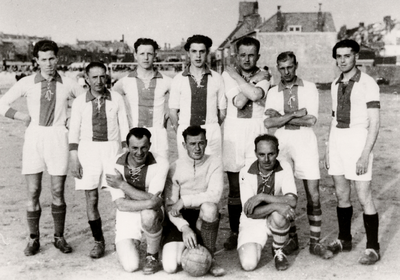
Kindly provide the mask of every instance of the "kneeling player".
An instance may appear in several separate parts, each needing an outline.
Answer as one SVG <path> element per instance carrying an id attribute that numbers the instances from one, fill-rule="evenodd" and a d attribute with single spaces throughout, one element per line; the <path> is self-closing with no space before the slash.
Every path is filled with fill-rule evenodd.
<path id="1" fill-rule="evenodd" d="M 198 126 L 190 126 L 183 133 L 184 142 L 183 145 L 187 152 L 187 156 L 183 156 L 172 165 L 168 174 L 165 190 L 166 204 L 169 220 L 170 220 L 164 230 L 163 264 L 164 270 L 168 273 L 175 273 L 178 267 L 181 263 L 181 256 L 185 248 L 193 248 L 200 244 L 204 245 L 208 249 L 212 255 L 215 251 L 215 245 L 217 237 L 219 222 L 218 202 L 220 201 L 223 188 L 223 173 L 221 160 L 214 156 L 205 155 L 205 150 L 207 145 L 206 134 L 206 130 Z M 214 259 L 209 272 L 214 276 L 221 276 L 225 274 L 225 270 L 217 265 Z"/>
<path id="2" fill-rule="evenodd" d="M 294 209 L 297 203 L 297 193 L 293 175 L 290 165 L 285 162 L 280 163 L 277 159 L 279 150 L 277 138 L 267 134 L 258 136 L 255 140 L 255 152 L 257 160 L 249 166 L 245 166 L 240 173 L 240 191 L 243 210 L 241 216 L 240 221 L 238 241 L 238 251 L 240 263 L 244 270 L 249 271 L 255 269 L 261 257 L 261 252 L 267 241 L 268 235 L 273 235 L 273 240 L 272 247 L 274 254 L 275 264 L 276 270 L 286 270 L 289 265 L 288 261 L 284 252 L 284 246 L 287 242 L 290 225 L 290 219 L 295 219 L 295 213 Z"/>
<path id="3" fill-rule="evenodd" d="M 151 133 L 145 128 L 132 128 L 128 134 L 126 140 L 129 151 L 118 158 L 115 165 L 115 169 L 116 175 L 107 174 L 106 178 L 113 200 L 117 207 L 116 220 L 116 234 L 115 241 L 117 254 L 120 262 L 125 270 L 129 272 L 133 272 L 139 268 L 139 249 L 138 247 L 143 231 L 147 242 L 147 249 L 146 262 L 143 270 L 144 274 L 151 274 L 157 271 L 159 267 L 158 256 L 162 232 L 162 223 L 164 215 L 162 204 L 162 200 L 159 196 L 163 190 L 169 166 L 167 160 L 161 157 L 155 157 L 149 150 L 151 145 L 150 141 Z"/>

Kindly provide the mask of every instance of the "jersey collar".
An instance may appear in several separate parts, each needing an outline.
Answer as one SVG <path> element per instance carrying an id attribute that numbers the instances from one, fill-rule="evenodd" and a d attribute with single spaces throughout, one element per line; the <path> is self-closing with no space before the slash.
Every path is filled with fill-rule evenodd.
<path id="1" fill-rule="evenodd" d="M 39 83 L 43 81 L 48 81 L 41 75 L 40 71 L 39 73 L 37 73 L 34 79 L 34 84 Z M 63 83 L 62 80 L 62 79 L 58 72 L 55 72 L 55 74 L 51 79 L 51 80 L 55 80 L 56 82 Z"/>

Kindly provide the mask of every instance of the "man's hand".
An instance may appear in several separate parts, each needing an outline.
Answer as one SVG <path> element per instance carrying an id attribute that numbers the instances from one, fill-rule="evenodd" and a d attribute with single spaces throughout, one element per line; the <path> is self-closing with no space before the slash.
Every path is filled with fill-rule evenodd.
<path id="1" fill-rule="evenodd" d="M 245 216 L 253 214 L 254 209 L 262 202 L 264 201 L 262 197 L 263 195 L 264 194 L 259 194 L 252 197 L 247 200 L 244 206 L 244 213 L 247 215 Z"/>
<path id="2" fill-rule="evenodd" d="M 358 160 L 356 164 L 356 174 L 359 175 L 359 176 L 364 174 L 367 173 L 368 169 L 369 159 L 369 154 L 364 152 L 363 152 Z"/>
<path id="3" fill-rule="evenodd" d="M 328 169 L 330 168 L 329 157 L 329 142 L 327 142 L 326 145 L 325 154 L 324 161 L 324 165 L 325 169 L 329 170 Z"/>
<path id="4" fill-rule="evenodd" d="M 179 199 L 176 203 L 171 206 L 170 211 L 169 211 L 172 216 L 176 217 L 180 215 L 180 211 L 183 207 L 184 206 L 183 201 L 182 199 Z"/>
<path id="5" fill-rule="evenodd" d="M 81 179 L 83 175 L 83 170 L 79 160 L 77 151 L 76 151 L 72 153 L 71 154 L 71 172 L 74 178 Z"/>
<path id="6" fill-rule="evenodd" d="M 271 118 L 278 117 L 282 116 L 279 112 L 271 108 L 270 108 L 266 110 L 264 114 L 269 117 Z"/>
<path id="7" fill-rule="evenodd" d="M 251 78 L 251 82 L 254 84 L 256 84 L 261 81 L 264 80 L 270 81 L 271 77 L 270 73 L 265 71 L 259 71 L 258 73 Z"/>
<path id="8" fill-rule="evenodd" d="M 294 220 L 296 216 L 295 211 L 293 208 L 286 204 L 282 203 L 278 203 L 276 206 L 276 211 L 281 215 L 287 219 L 290 220 Z"/>
<path id="9" fill-rule="evenodd" d="M 28 127 L 31 121 L 31 117 L 28 115 L 26 115 L 26 116 L 23 120 L 25 126 Z"/>
<path id="10" fill-rule="evenodd" d="M 119 189 L 124 180 L 122 174 L 116 169 L 114 169 L 116 174 L 117 175 L 107 174 L 106 175 L 106 180 L 108 185 L 113 188 L 118 189 Z"/>
<path id="11" fill-rule="evenodd" d="M 182 227 L 182 236 L 184 244 L 187 248 L 193 249 L 193 248 L 197 247 L 197 240 L 196 235 L 191 228 L 187 225 L 186 225 Z"/>
<path id="12" fill-rule="evenodd" d="M 163 200 L 161 196 L 162 194 L 162 192 L 160 191 L 158 192 L 152 196 L 151 201 L 151 205 L 150 209 L 156 209 L 160 208 L 163 204 Z"/>
<path id="13" fill-rule="evenodd" d="M 300 109 L 296 111 L 292 114 L 294 114 L 294 116 L 299 118 L 307 115 L 308 113 L 307 114 L 307 109 L 305 108 L 301 108 L 303 109 Z"/>

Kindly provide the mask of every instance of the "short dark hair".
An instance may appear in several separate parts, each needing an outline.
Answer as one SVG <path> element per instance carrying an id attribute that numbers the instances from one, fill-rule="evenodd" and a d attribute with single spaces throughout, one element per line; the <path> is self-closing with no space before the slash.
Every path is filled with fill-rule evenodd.
<path id="1" fill-rule="evenodd" d="M 200 44 L 204 44 L 206 48 L 207 52 L 208 52 L 213 43 L 211 38 L 208 37 L 203 35 L 196 34 L 188 38 L 184 46 L 184 49 L 189 52 L 191 44 L 196 43 Z"/>
<path id="2" fill-rule="evenodd" d="M 261 141 L 267 141 L 273 143 L 275 146 L 277 151 L 279 151 L 279 143 L 278 139 L 274 136 L 269 134 L 264 134 L 256 137 L 254 141 L 255 147 L 255 151 L 257 151 L 257 144 Z"/>
<path id="3" fill-rule="evenodd" d="M 187 136 L 197 136 L 203 133 L 206 138 L 206 130 L 201 127 L 197 125 L 192 125 L 194 126 L 190 126 L 185 129 L 182 134 L 185 142 L 186 144 Z"/>
<path id="4" fill-rule="evenodd" d="M 156 41 L 152 39 L 148 38 L 139 38 L 134 44 L 134 48 L 136 53 L 138 48 L 141 45 L 151 45 L 153 47 L 154 51 L 154 52 L 160 48 Z"/>
<path id="5" fill-rule="evenodd" d="M 151 134 L 151 133 L 148 129 L 141 127 L 135 127 L 130 130 L 126 137 L 126 142 L 129 147 L 129 141 L 131 137 L 131 136 L 135 136 L 136 138 L 141 139 L 145 136 L 146 136 L 150 144 Z"/>
<path id="6" fill-rule="evenodd" d="M 277 65 L 280 61 L 281 62 L 285 61 L 289 59 L 293 59 L 294 64 L 297 64 L 297 60 L 295 54 L 291 51 L 285 51 L 287 52 L 283 52 L 278 55 L 277 60 Z"/>
<path id="7" fill-rule="evenodd" d="M 105 70 L 106 73 L 107 71 L 107 69 L 105 65 L 103 65 L 105 64 L 100 62 L 94 61 L 96 62 L 91 62 L 86 66 L 85 70 L 86 74 L 89 74 L 90 69 L 97 67 L 101 68 Z"/>
<path id="8" fill-rule="evenodd" d="M 355 54 L 359 53 L 360 49 L 360 45 L 355 41 L 350 39 L 347 39 L 337 42 L 333 48 L 332 52 L 332 56 L 335 60 L 336 58 L 336 52 L 338 48 L 351 48 L 352 50 Z"/>
<path id="9" fill-rule="evenodd" d="M 258 55 L 260 48 L 260 44 L 259 40 L 256 39 L 252 37 L 244 37 L 240 39 L 236 42 L 236 50 L 238 53 L 240 46 L 244 45 L 245 46 L 250 46 L 252 45 L 256 47 L 257 53 Z"/>
<path id="10" fill-rule="evenodd" d="M 38 52 L 40 51 L 45 52 L 49 51 L 53 51 L 55 56 L 57 56 L 59 50 L 57 45 L 54 41 L 48 40 L 43 40 L 36 42 L 35 46 L 34 44 L 33 55 L 34 57 L 38 58 Z"/>

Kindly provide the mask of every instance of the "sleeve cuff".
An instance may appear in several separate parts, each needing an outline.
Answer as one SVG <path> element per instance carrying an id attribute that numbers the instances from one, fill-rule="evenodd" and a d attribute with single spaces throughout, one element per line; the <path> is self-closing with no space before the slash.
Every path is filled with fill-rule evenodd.
<path id="1" fill-rule="evenodd" d="M 9 108 L 5 114 L 5 117 L 12 119 L 14 119 L 15 113 L 16 115 L 17 110 L 13 109 L 14 108 Z"/>
<path id="2" fill-rule="evenodd" d="M 75 143 L 70 143 L 69 146 L 69 151 L 75 150 L 79 150 L 78 149 L 79 144 Z"/>

